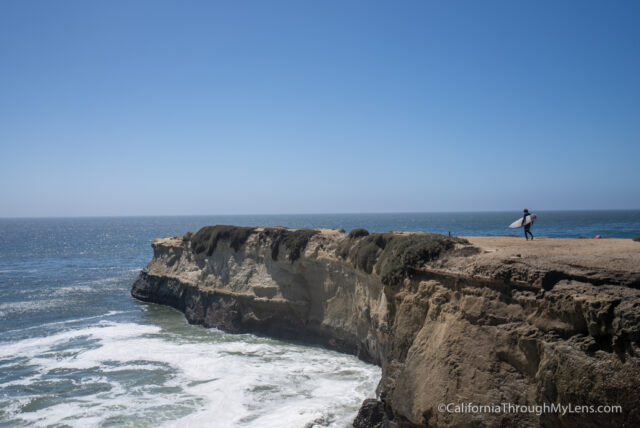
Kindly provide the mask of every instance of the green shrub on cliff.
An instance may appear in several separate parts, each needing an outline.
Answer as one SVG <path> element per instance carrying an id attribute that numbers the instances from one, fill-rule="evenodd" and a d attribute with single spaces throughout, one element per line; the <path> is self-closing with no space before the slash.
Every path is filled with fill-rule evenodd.
<path id="1" fill-rule="evenodd" d="M 337 251 L 339 257 L 351 260 L 353 266 L 367 273 L 372 273 L 374 268 L 377 274 L 381 276 L 382 282 L 387 285 L 395 285 L 399 283 L 414 269 L 429 261 L 436 259 L 445 252 L 454 248 L 457 243 L 469 243 L 464 239 L 435 234 L 400 234 L 388 232 L 390 233 L 374 233 L 366 236 L 356 237 L 349 236 L 342 242 Z"/>
<path id="2" fill-rule="evenodd" d="M 411 234 L 409 235 L 394 235 L 389 241 L 378 261 L 376 265 L 376 273 L 380 275 L 383 283 L 387 285 L 394 285 L 398 284 L 409 274 L 411 270 L 419 267 L 429 261 L 437 259 L 445 252 L 453 249 L 457 243 L 469 243 L 465 239 L 435 234 Z"/>
<path id="3" fill-rule="evenodd" d="M 277 260 L 281 246 L 284 245 L 289 251 L 288 258 L 292 263 L 300 257 L 307 245 L 310 238 L 319 232 L 317 230 L 307 229 L 290 230 L 282 228 L 265 228 L 263 234 L 265 236 L 271 238 L 271 256 L 273 260 Z"/>
<path id="4" fill-rule="evenodd" d="M 640 242 L 640 237 L 635 237 L 637 238 L 633 238 L 633 241 Z"/>
<path id="5" fill-rule="evenodd" d="M 202 228 L 196 233 L 189 237 L 193 251 L 197 254 L 205 252 L 207 256 L 211 256 L 215 250 L 219 240 L 225 240 L 229 242 L 230 247 L 237 251 L 246 241 L 250 235 L 254 232 L 254 228 L 246 227 L 223 225 L 217 225 L 213 226 L 207 226 Z M 188 239 L 186 234 L 184 239 Z"/>
<path id="6" fill-rule="evenodd" d="M 359 234 L 350 235 L 343 241 L 338 249 L 338 255 L 344 259 L 349 258 L 352 262 L 353 266 L 367 273 L 372 273 L 374 267 L 378 259 L 379 255 L 384 249 L 390 234 L 383 234 L 377 233 L 357 236 Z"/>

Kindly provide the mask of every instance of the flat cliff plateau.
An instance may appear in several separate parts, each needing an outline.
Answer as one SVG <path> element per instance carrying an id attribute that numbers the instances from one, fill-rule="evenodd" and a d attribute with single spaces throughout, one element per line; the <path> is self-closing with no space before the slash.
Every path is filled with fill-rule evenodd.
<path id="1" fill-rule="evenodd" d="M 211 225 L 194 234 L 154 240 L 154 257 L 137 279 L 130 293 L 138 299 L 169 305 L 184 312 L 189 322 L 232 332 L 248 332 L 315 343 L 355 355 L 384 369 L 377 391 L 378 400 L 366 400 L 353 424 L 357 427 L 480 426 L 556 427 L 640 426 L 640 243 L 622 239 L 538 239 L 531 241 L 513 237 L 479 237 L 455 238 L 422 233 L 392 232 L 372 235 L 360 228 L 352 231 L 236 227 Z M 454 405 L 501 405 L 505 403 L 522 406 L 549 405 L 620 405 L 623 411 L 611 413 L 535 412 L 456 413 Z M 452 413 L 441 411 L 441 405 L 451 404 Z"/>

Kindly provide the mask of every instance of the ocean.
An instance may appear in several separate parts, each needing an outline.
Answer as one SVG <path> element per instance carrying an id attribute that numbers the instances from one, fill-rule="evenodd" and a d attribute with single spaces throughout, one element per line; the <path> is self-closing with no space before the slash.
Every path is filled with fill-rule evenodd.
<path id="1" fill-rule="evenodd" d="M 461 213 L 146 217 L 30 219 L 0 219 L 0 426 L 120 426 L 143 427 L 176 426 L 255 427 L 342 427 L 350 425 L 363 399 L 374 396 L 381 369 L 350 356 L 312 346 L 284 342 L 248 334 L 236 335 L 189 325 L 182 314 L 167 307 L 135 301 L 128 293 L 137 274 L 152 258 L 151 242 L 154 238 L 182 234 L 210 224 L 226 224 L 351 229 L 362 226 L 370 231 L 416 230 L 457 235 L 519 235 L 522 231 L 505 228 L 520 215 L 517 211 L 501 213 Z M 540 212 L 532 230 L 536 236 L 589 238 L 595 236 L 629 238 L 640 236 L 640 211 Z"/>

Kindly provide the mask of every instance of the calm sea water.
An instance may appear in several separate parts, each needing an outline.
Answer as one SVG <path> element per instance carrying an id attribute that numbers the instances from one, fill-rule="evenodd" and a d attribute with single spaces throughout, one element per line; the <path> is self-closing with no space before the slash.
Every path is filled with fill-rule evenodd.
<path id="1" fill-rule="evenodd" d="M 460 235 L 499 235 L 515 233 L 505 227 L 520 215 L 515 213 L 311 215 L 47 219 L 0 219 L 0 426 L 241 426 L 263 427 L 348 426 L 363 399 L 374 395 L 380 369 L 336 352 L 248 335 L 230 335 L 216 330 L 187 325 L 182 314 L 169 308 L 134 301 L 128 293 L 138 271 L 152 258 L 150 243 L 156 237 L 182 234 L 210 224 L 279 225 L 292 227 L 365 228 L 371 231 L 419 230 Z M 574 237 L 584 236 L 629 237 L 640 236 L 640 211 L 595 212 L 541 212 L 533 229 L 537 236 Z"/>

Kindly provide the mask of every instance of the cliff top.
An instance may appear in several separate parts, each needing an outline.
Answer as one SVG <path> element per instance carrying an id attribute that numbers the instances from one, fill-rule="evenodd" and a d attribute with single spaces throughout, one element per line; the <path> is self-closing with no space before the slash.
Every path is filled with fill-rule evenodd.
<path id="1" fill-rule="evenodd" d="M 154 246 L 181 246 L 189 240 L 195 253 L 209 256 L 215 251 L 219 241 L 227 242 L 228 248 L 237 251 L 254 237 L 257 241 L 269 240 L 273 259 L 277 259 L 279 253 L 294 262 L 306 252 L 319 250 L 326 256 L 347 259 L 357 268 L 368 273 L 376 272 L 388 284 L 396 284 L 412 270 L 460 275 L 481 279 L 489 278 L 507 283 L 549 288 L 561 280 L 575 280 L 595 285 L 608 284 L 640 288 L 640 243 L 629 239 L 596 239 L 540 238 L 531 241 L 509 236 L 498 237 L 476 236 L 457 238 L 419 232 L 405 232 L 369 233 L 363 229 L 356 229 L 348 235 L 336 230 L 322 229 L 251 228 L 230 226 L 208 226 L 191 235 L 154 240 Z"/>
<path id="2" fill-rule="evenodd" d="M 630 239 L 580 239 L 558 238 L 537 238 L 532 241 L 527 241 L 522 238 L 510 237 L 466 237 L 473 245 L 483 250 L 477 259 L 495 259 L 522 258 L 527 260 L 527 262 L 543 268 L 551 268 L 561 266 L 606 269 L 634 272 L 640 272 L 640 242 L 635 242 Z"/>
<path id="3" fill-rule="evenodd" d="M 477 237 L 465 237 L 477 251 L 465 257 L 458 257 L 453 253 L 435 262 L 427 264 L 426 270 L 438 271 L 481 279 L 488 278 L 518 285 L 527 285 L 549 289 L 561 280 L 573 280 L 598 285 L 606 284 L 640 288 L 640 244 L 630 239 L 596 239 L 540 238 L 530 241 L 515 237 Z"/>

